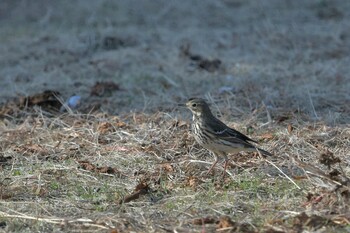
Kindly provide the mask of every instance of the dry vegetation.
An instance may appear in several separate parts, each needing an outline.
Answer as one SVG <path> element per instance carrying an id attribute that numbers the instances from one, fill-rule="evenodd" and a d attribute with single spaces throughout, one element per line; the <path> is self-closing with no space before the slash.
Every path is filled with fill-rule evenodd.
<path id="1" fill-rule="evenodd" d="M 35 1 L 2 1 L 0 8 L 2 22 L 0 44 L 0 118 L 0 232 L 258 232 L 273 233 L 296 232 L 350 232 L 350 115 L 349 22 L 350 2 L 317 0 L 309 1 L 245 1 L 241 0 L 199 1 L 78 1 Z M 207 98 L 212 108 L 225 122 L 260 142 L 262 147 L 274 153 L 275 157 L 267 161 L 254 154 L 241 154 L 233 157 L 225 178 L 219 165 L 209 177 L 206 172 L 213 159 L 209 153 L 196 145 L 189 131 L 190 113 L 176 105 L 192 96 L 201 96 Z M 63 101 L 75 94 L 82 96 L 79 108 L 59 111 Z"/>

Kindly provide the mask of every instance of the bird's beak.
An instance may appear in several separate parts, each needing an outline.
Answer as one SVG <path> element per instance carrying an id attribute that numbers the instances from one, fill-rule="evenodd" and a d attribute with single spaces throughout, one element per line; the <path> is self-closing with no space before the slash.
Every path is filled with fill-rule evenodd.
<path id="1" fill-rule="evenodd" d="M 180 103 L 179 102 L 178 107 L 187 107 L 185 103 Z"/>

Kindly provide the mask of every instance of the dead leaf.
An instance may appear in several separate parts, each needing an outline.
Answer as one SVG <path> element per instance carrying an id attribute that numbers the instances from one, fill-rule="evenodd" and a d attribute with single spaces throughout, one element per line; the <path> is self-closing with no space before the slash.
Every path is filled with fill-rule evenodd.
<path id="1" fill-rule="evenodd" d="M 161 155 L 162 154 L 162 150 L 161 152 L 160 148 L 157 147 L 157 145 L 151 144 L 147 145 L 141 145 L 141 149 L 140 147 L 141 150 L 146 152 L 149 153 L 153 153 L 157 155 Z"/>
<path id="2" fill-rule="evenodd" d="M 280 123 L 285 121 L 291 118 L 290 117 L 289 115 L 280 115 L 282 116 L 278 116 L 276 119 L 277 122 Z"/>
<path id="3" fill-rule="evenodd" d="M 98 167 L 92 164 L 91 162 L 87 161 L 76 161 L 80 164 L 80 168 L 85 170 L 99 173 L 114 174 L 118 173 L 120 172 L 116 169 L 108 166 L 101 167 Z"/>
<path id="4" fill-rule="evenodd" d="M 223 62 L 219 59 L 210 59 L 204 58 L 200 55 L 196 54 L 193 54 L 190 50 L 190 44 L 186 43 L 188 44 L 185 44 L 180 47 L 181 53 L 184 57 L 188 57 L 191 61 L 195 62 L 199 68 L 203 69 L 209 72 L 213 72 L 219 69 L 222 63 Z"/>
<path id="5" fill-rule="evenodd" d="M 14 150 L 20 153 L 24 153 L 22 154 L 27 155 L 37 154 L 41 156 L 47 155 L 49 153 L 47 149 L 42 146 L 38 144 L 34 144 L 30 143 L 31 144 L 27 144 L 21 145 L 15 148 Z"/>
<path id="6" fill-rule="evenodd" d="M 118 233 L 120 232 L 116 229 L 112 229 L 109 233 Z"/>
<path id="7" fill-rule="evenodd" d="M 112 132 L 115 130 L 112 124 L 108 122 L 103 122 L 99 124 L 97 128 L 97 130 L 100 134 L 104 134 Z"/>
<path id="8" fill-rule="evenodd" d="M 291 133 L 294 129 L 294 127 L 290 124 L 288 124 L 287 129 L 289 134 L 291 134 Z"/>
<path id="9" fill-rule="evenodd" d="M 95 171 L 96 167 L 96 166 L 87 161 L 78 161 L 79 165 L 80 163 L 80 168 L 84 170 L 91 171 Z"/>
<path id="10" fill-rule="evenodd" d="M 292 178 L 295 180 L 301 180 L 308 179 L 308 177 L 306 176 L 302 176 L 292 175 Z"/>
<path id="11" fill-rule="evenodd" d="M 35 185 L 32 187 L 32 191 L 34 195 L 42 197 L 46 196 L 48 194 L 48 190 L 42 186 L 40 185 Z"/>
<path id="12" fill-rule="evenodd" d="M 322 201 L 323 197 L 323 195 L 317 195 L 319 194 L 315 195 L 317 194 L 308 193 L 307 195 L 307 199 L 308 201 L 302 205 L 303 207 L 307 206 L 311 204 L 311 205 L 315 205 Z"/>
<path id="13" fill-rule="evenodd" d="M 331 167 L 331 166 L 337 163 L 339 163 L 341 162 L 340 158 L 339 158 L 335 156 L 334 155 L 331 151 L 327 150 L 326 152 L 321 154 L 319 160 L 320 163 L 327 166 L 329 170 Z"/>
<path id="14" fill-rule="evenodd" d="M 208 59 L 204 59 L 200 61 L 198 65 L 200 68 L 205 70 L 209 72 L 213 72 L 219 69 L 221 64 L 222 64 L 221 60 L 217 59 L 210 60 Z"/>
<path id="15" fill-rule="evenodd" d="M 0 107 L 0 116 L 11 115 L 12 115 L 23 109 L 28 108 L 34 106 L 39 106 L 47 111 L 59 111 L 59 110 L 62 105 L 60 101 L 56 98 L 61 94 L 59 92 L 50 90 L 46 90 L 46 91 L 26 97 L 22 96 L 14 100 L 8 102 L 4 105 Z"/>
<path id="16" fill-rule="evenodd" d="M 93 96 L 98 96 L 100 97 L 106 95 L 111 94 L 111 92 L 118 90 L 120 90 L 120 86 L 117 84 L 111 81 L 107 82 L 96 82 L 95 84 L 91 89 L 90 95 Z"/>
<path id="17" fill-rule="evenodd" d="M 114 168 L 107 166 L 103 166 L 105 167 L 99 167 L 94 170 L 99 173 L 114 174 L 118 173 L 118 170 Z"/>
<path id="18" fill-rule="evenodd" d="M 138 199 L 140 196 L 144 195 L 149 192 L 150 189 L 148 185 L 145 181 L 142 181 L 136 186 L 134 192 L 131 194 L 127 196 L 122 200 L 119 201 L 119 204 L 126 203 L 127 203 L 134 200 Z"/>
<path id="19" fill-rule="evenodd" d="M 202 181 L 196 177 L 195 176 L 191 176 L 187 178 L 185 184 L 185 186 L 188 186 L 192 188 L 196 188 L 201 182 L 202 184 Z"/>
<path id="20" fill-rule="evenodd" d="M 305 226 L 314 229 L 319 229 L 324 226 L 327 225 L 334 224 L 331 220 L 321 216 L 315 215 L 314 214 L 309 216 L 304 212 L 303 212 L 296 216 L 295 216 L 294 220 L 293 225 L 300 229 L 304 228 Z"/>
<path id="21" fill-rule="evenodd" d="M 58 110 L 61 105 L 61 104 L 57 98 L 60 94 L 59 92 L 50 90 L 46 90 L 46 91 L 27 97 L 21 97 L 19 101 L 21 106 L 23 107 L 27 105 L 27 106 L 38 105 L 44 107 L 52 106 Z"/>
<path id="22" fill-rule="evenodd" d="M 0 155 L 0 164 L 6 164 L 7 162 L 8 161 L 12 159 L 12 156 L 7 156 L 5 157 L 4 155 Z"/>
<path id="23" fill-rule="evenodd" d="M 124 122 L 120 121 L 117 122 L 113 124 L 116 128 L 123 128 L 127 126 L 128 125 Z"/>
<path id="24" fill-rule="evenodd" d="M 3 192 L 1 189 L 0 196 L 0 200 L 4 200 L 12 198 L 14 196 L 12 192 L 7 193 L 3 193 Z"/>
<path id="25" fill-rule="evenodd" d="M 260 136 L 260 137 L 266 140 L 270 140 L 274 138 L 275 136 L 271 133 L 267 133 Z"/>
<path id="26" fill-rule="evenodd" d="M 268 226 L 266 230 L 265 228 L 264 232 L 263 230 L 262 233 L 286 233 L 288 232 L 276 226 Z"/>
<path id="27" fill-rule="evenodd" d="M 213 217 L 206 217 L 202 218 L 197 218 L 192 220 L 192 224 L 197 225 L 212 224 L 216 223 L 218 222 L 217 218 Z"/>
<path id="28" fill-rule="evenodd" d="M 329 177 L 333 180 L 337 180 L 335 181 L 341 182 L 341 179 L 339 177 L 342 173 L 337 169 L 333 169 L 330 173 L 329 171 Z"/>
<path id="29" fill-rule="evenodd" d="M 237 223 L 233 222 L 228 216 L 221 216 L 217 224 L 217 228 L 218 230 L 228 228 L 234 229 L 238 227 Z"/>
<path id="30" fill-rule="evenodd" d="M 161 164 L 161 169 L 166 172 L 170 173 L 174 171 L 174 170 L 171 164 L 169 163 L 163 163 L 165 164 Z"/>

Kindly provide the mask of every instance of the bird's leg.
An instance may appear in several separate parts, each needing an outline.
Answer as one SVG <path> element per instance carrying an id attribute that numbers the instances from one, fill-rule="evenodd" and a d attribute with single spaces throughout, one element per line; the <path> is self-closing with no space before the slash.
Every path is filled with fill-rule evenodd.
<path id="1" fill-rule="evenodd" d="M 224 165 L 224 172 L 226 172 L 229 161 L 230 160 L 225 160 Z"/>
<path id="2" fill-rule="evenodd" d="M 218 162 L 218 155 L 215 153 L 213 153 L 215 157 L 215 161 L 214 162 L 207 172 L 207 176 L 208 175 L 210 174 L 212 170 Z"/>
<path id="3" fill-rule="evenodd" d="M 223 178 L 224 178 L 226 174 L 226 170 L 229 163 L 229 160 L 227 156 L 225 154 L 224 156 L 224 161 L 225 159 L 224 165 Z"/>

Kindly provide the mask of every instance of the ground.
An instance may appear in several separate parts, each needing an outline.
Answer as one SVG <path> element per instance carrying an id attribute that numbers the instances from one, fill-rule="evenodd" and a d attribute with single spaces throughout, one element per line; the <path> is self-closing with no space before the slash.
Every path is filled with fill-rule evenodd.
<path id="1" fill-rule="evenodd" d="M 350 1 L 302 0 L 248 0 L 138 1 L 134 0 L 68 1 L 13 1 L 5 0 L 0 3 L 1 36 L 0 41 L 0 164 L 0 232 L 271 232 L 350 232 L 350 159 L 350 70 L 349 66 L 350 58 Z M 259 146 L 273 153 L 273 157 L 265 159 L 254 153 L 244 153 L 231 156 L 231 165 L 224 177 L 222 166 L 218 165 L 212 174 L 205 174 L 214 157 L 195 143 L 190 131 L 190 111 L 177 106 L 193 96 L 205 98 L 211 105 L 212 110 L 221 120 L 259 142 Z M 76 108 L 62 104 L 72 95 L 81 96 L 80 103 Z"/>

